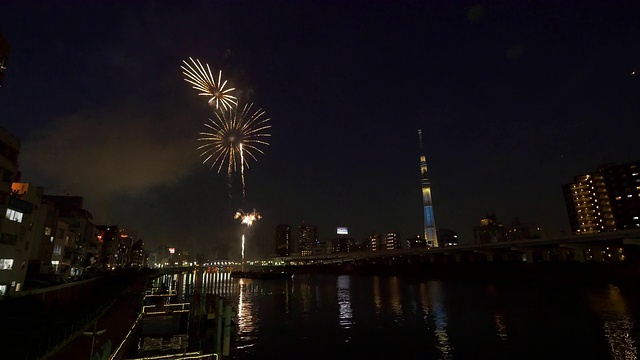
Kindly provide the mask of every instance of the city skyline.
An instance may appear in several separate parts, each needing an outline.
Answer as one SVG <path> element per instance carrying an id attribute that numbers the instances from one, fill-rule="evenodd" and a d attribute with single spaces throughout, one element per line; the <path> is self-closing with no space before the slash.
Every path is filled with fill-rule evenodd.
<path id="1" fill-rule="evenodd" d="M 502 4 L 484 5 L 388 3 L 367 6 L 354 4 L 258 4 L 194 3 L 153 5 L 149 1 L 126 5 L 61 4 L 9 2 L 0 16 L 1 32 L 11 47 L 0 90 L 0 125 L 23 140 L 19 166 L 25 182 L 44 187 L 47 194 L 83 196 L 98 222 L 136 228 L 150 248 L 163 244 L 209 253 L 240 254 L 238 235 L 242 229 L 231 217 L 236 208 L 258 208 L 264 217 L 247 236 L 272 249 L 276 224 L 316 224 L 323 240 L 338 226 L 347 226 L 357 239 L 366 239 L 370 233 L 398 232 L 403 240 L 422 232 L 423 213 L 414 131 L 423 128 L 437 225 L 458 232 L 462 242 L 472 242 L 472 228 L 491 211 L 506 222 L 515 217 L 544 227 L 550 236 L 570 232 L 561 185 L 605 162 L 624 163 L 640 159 L 640 146 L 633 135 L 640 112 L 640 84 L 636 74 L 640 51 L 634 44 L 640 30 L 632 14 L 638 11 L 638 4 L 523 4 L 516 8 Z M 247 171 L 247 199 L 240 204 L 229 201 L 226 180 L 200 163 L 196 139 L 202 123 L 213 114 L 182 78 L 181 60 L 190 57 L 205 59 L 269 113 L 274 130 L 269 152 Z"/>

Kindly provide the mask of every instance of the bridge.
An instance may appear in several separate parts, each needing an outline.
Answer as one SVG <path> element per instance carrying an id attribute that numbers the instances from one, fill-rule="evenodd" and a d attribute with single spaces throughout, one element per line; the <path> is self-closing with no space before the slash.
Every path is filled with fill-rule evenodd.
<path id="1" fill-rule="evenodd" d="M 520 261 L 530 263 L 544 261 L 576 261 L 580 262 L 589 261 L 601 262 L 608 261 L 621 261 L 633 259 L 640 259 L 640 229 L 636 230 L 626 230 L 584 235 L 575 235 L 564 237 L 548 239 L 531 239 L 503 242 L 450 246 L 434 248 L 417 248 L 339 253 L 307 256 L 298 256 L 278 257 L 267 260 L 251 262 L 252 265 L 277 265 L 294 266 L 359 263 L 394 263 L 431 262 L 435 263 L 446 262 L 470 262 L 483 261 L 487 262 L 502 261 Z"/>

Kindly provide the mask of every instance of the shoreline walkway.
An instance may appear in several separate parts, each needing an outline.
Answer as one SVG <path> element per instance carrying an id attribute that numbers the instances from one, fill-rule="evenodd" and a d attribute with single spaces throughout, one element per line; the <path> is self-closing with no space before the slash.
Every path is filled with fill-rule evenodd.
<path id="1" fill-rule="evenodd" d="M 94 354 L 97 352 L 110 340 L 112 352 L 119 346 L 134 323 L 141 309 L 141 303 L 142 295 L 146 289 L 147 280 L 149 280 L 149 276 L 139 276 L 125 290 L 96 320 L 95 327 L 96 331 L 107 330 L 103 333 L 95 336 L 95 343 L 93 349 Z M 77 335 L 59 347 L 53 350 L 41 359 L 46 360 L 90 359 L 92 355 L 91 353 L 93 335 L 86 335 L 79 332 Z M 94 326 L 93 322 L 84 327 L 83 332 L 93 332 Z"/>

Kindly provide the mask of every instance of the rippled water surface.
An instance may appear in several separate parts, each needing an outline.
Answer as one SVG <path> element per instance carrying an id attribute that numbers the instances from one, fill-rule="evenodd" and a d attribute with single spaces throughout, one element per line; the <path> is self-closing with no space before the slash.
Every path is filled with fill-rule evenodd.
<path id="1" fill-rule="evenodd" d="M 512 359 L 637 359 L 640 333 L 637 323 L 640 304 L 638 293 L 611 285 L 598 287 L 510 285 L 498 285 L 458 282 L 419 281 L 392 277 L 362 276 L 296 275 L 292 281 L 232 280 L 227 273 L 204 274 L 204 285 L 207 291 L 221 294 L 236 304 L 238 312 L 232 357 L 236 359 L 257 359 L 276 356 L 282 359 L 336 359 L 359 358 L 436 359 L 480 359 L 489 358 Z"/>

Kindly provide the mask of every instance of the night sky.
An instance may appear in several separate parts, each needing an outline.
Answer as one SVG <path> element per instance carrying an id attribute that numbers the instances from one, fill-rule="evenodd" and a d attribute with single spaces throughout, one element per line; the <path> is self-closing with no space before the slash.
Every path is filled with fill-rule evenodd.
<path id="1" fill-rule="evenodd" d="M 357 240 L 376 232 L 397 231 L 403 240 L 423 231 L 417 129 L 423 127 L 432 188 L 436 226 L 458 231 L 462 242 L 472 242 L 472 227 L 490 211 L 507 224 L 515 217 L 544 227 L 551 237 L 570 232 L 561 187 L 576 175 L 593 171 L 602 163 L 640 160 L 640 1 L 591 2 L 580 1 L 428 2 L 399 2 L 135 1 L 6 1 L 0 4 L 0 30 L 12 47 L 0 93 L 0 125 L 23 140 L 19 161 L 23 181 L 43 186 L 49 195 L 82 195 L 96 222 L 136 229 L 148 248 L 167 245 L 212 256 L 239 258 L 240 224 L 232 218 L 237 209 L 255 209 L 265 217 L 250 229 L 247 247 L 248 257 L 274 252 L 275 224 L 299 225 L 302 221 L 319 226 L 320 239 L 333 238 L 336 226 L 346 226 Z M 231 201 L 226 178 L 200 163 L 197 138 L 212 110 L 182 78 L 181 60 L 196 57 L 218 69 L 272 119 L 271 144 L 246 173 L 246 199 L 242 201 L 237 180 L 233 182 Z"/>

